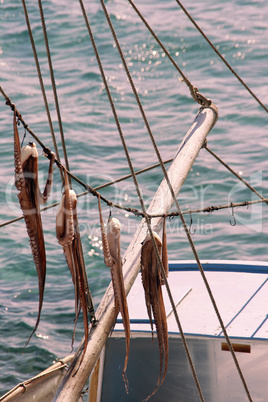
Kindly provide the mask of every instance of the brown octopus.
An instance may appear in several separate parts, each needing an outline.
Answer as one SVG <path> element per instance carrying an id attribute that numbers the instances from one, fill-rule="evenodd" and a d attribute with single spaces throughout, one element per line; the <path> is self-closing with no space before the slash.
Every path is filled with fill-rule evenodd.
<path id="1" fill-rule="evenodd" d="M 49 196 L 51 188 L 53 175 L 53 164 L 56 156 L 52 153 L 50 161 L 47 180 L 43 194 L 40 193 L 38 178 L 38 153 L 35 143 L 31 142 L 21 149 L 17 125 L 16 115 L 17 113 L 14 108 L 14 151 L 15 173 L 15 185 L 19 192 L 18 197 L 25 221 L 30 243 L 31 249 L 37 272 L 39 285 L 39 306 L 38 315 L 35 326 L 25 346 L 27 345 L 38 326 L 40 319 L 44 293 L 46 270 L 46 257 L 44 239 L 40 210 L 40 203 L 44 204 L 47 200 Z"/>
<path id="2" fill-rule="evenodd" d="M 66 170 L 63 166 L 65 183 L 64 190 L 64 194 L 56 216 L 56 235 L 59 243 L 63 248 L 64 255 L 71 274 L 75 290 L 75 325 L 72 343 L 73 346 L 77 319 L 82 307 L 84 325 L 85 339 L 83 354 L 81 360 L 82 361 L 85 353 L 88 341 L 88 317 L 89 303 L 88 301 L 89 291 L 83 255 L 80 238 L 77 215 L 77 198 L 75 192 L 70 189 Z"/>
<path id="3" fill-rule="evenodd" d="M 122 268 L 122 264 L 120 246 L 120 234 L 121 226 L 119 220 L 115 218 L 110 219 L 107 226 L 107 236 L 106 234 L 101 210 L 100 195 L 98 198 L 101 232 L 105 265 L 110 268 L 113 288 L 114 289 L 115 311 L 116 318 L 120 310 L 122 317 L 125 332 L 126 346 L 126 353 L 123 371 L 123 375 L 126 391 L 127 393 L 129 387 L 126 372 L 129 354 L 130 336 L 130 322 L 123 277 Z"/>
<path id="4" fill-rule="evenodd" d="M 164 282 L 157 259 L 151 236 L 148 234 L 142 244 L 141 257 L 141 273 L 145 296 L 145 300 L 152 331 L 152 340 L 153 338 L 153 317 L 155 323 L 159 347 L 160 363 L 160 370 L 158 380 L 154 391 L 144 400 L 146 401 L 151 398 L 151 396 L 155 394 L 163 382 L 167 373 L 168 361 L 168 332 L 165 308 L 163 298 L 161 286 Z M 153 231 L 153 235 L 159 255 L 161 256 L 161 249 L 162 251 L 162 262 L 166 277 L 168 276 L 168 268 L 167 247 L 166 238 L 165 223 L 164 221 L 163 234 L 163 247 L 160 237 Z M 164 371 L 162 376 L 163 366 L 163 359 L 164 361 Z"/>

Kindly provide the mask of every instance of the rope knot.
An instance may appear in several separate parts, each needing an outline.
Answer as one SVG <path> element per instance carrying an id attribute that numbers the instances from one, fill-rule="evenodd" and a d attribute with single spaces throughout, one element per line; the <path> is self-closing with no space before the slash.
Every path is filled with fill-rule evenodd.
<path id="1" fill-rule="evenodd" d="M 196 98 L 198 103 L 202 105 L 203 107 L 207 107 L 211 106 L 212 101 L 197 91 L 196 94 Z"/>
<path id="2" fill-rule="evenodd" d="M 55 155 L 48 147 L 44 147 L 43 150 L 45 156 L 50 160 L 52 159 L 53 155 Z"/>
<path id="3" fill-rule="evenodd" d="M 13 106 L 14 109 L 14 105 L 12 103 L 10 98 L 8 98 L 7 97 L 6 102 L 5 104 L 11 107 Z M 12 110 L 14 110 L 13 108 Z"/>
<path id="4" fill-rule="evenodd" d="M 202 106 L 204 107 L 208 107 L 210 106 L 212 102 L 211 100 L 207 98 L 199 92 L 198 88 L 190 83 L 190 81 L 188 81 L 184 80 L 189 88 L 192 96 L 194 100 Z"/>

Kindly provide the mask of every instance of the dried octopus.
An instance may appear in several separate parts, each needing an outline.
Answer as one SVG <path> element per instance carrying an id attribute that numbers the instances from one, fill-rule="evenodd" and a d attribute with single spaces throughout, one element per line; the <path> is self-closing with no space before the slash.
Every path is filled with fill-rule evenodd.
<path id="1" fill-rule="evenodd" d="M 126 353 L 123 371 L 123 375 L 126 391 L 127 393 L 129 388 L 126 373 L 126 371 L 129 356 L 130 334 L 130 326 L 129 315 L 124 284 L 120 246 L 120 234 L 121 226 L 119 220 L 115 218 L 109 219 L 107 227 L 107 236 L 106 234 L 101 210 L 100 195 L 98 201 L 100 220 L 101 231 L 103 247 L 104 259 L 106 266 L 110 268 L 113 288 L 114 289 L 115 311 L 115 320 L 120 310 L 122 317 L 126 341 Z"/>
<path id="2" fill-rule="evenodd" d="M 163 382 L 167 373 L 168 361 L 168 332 L 165 308 L 163 298 L 161 286 L 164 282 L 163 276 L 162 276 L 151 236 L 148 234 L 142 244 L 141 257 L 141 273 L 145 296 L 145 300 L 152 331 L 152 340 L 153 338 L 153 317 L 155 323 L 158 341 L 160 361 L 160 370 L 158 380 L 154 391 L 144 400 L 148 400 L 151 396 L 155 394 Z M 153 236 L 160 257 L 162 249 L 162 262 L 166 277 L 168 276 L 168 269 L 167 246 L 166 237 L 165 222 L 164 220 L 163 231 L 163 242 L 160 238 L 154 231 Z M 162 376 L 163 366 L 163 359 L 164 361 L 164 371 Z"/>
<path id="3" fill-rule="evenodd" d="M 88 341 L 88 311 L 91 312 L 89 308 L 90 304 L 88 299 L 89 291 L 81 244 L 77 216 L 77 198 L 75 192 L 70 189 L 66 170 L 63 166 L 64 174 L 64 192 L 61 203 L 58 210 L 56 218 L 56 235 L 59 243 L 63 248 L 64 255 L 71 274 L 75 290 L 75 325 L 72 343 L 73 345 L 77 320 L 77 319 L 81 309 L 82 309 L 83 315 L 85 339 L 83 354 L 81 360 L 83 359 L 86 349 Z"/>
<path id="4" fill-rule="evenodd" d="M 17 113 L 14 108 L 14 118 L 13 122 L 14 128 L 14 151 L 15 173 L 15 185 L 19 192 L 18 197 L 25 221 L 30 243 L 32 253 L 38 277 L 39 287 L 39 306 L 38 315 L 35 326 L 26 344 L 27 345 L 37 328 L 40 321 L 41 312 L 43 301 L 46 272 L 46 257 L 44 239 L 40 210 L 40 204 L 46 203 L 50 193 L 53 175 L 53 164 L 56 156 L 52 153 L 49 165 L 48 176 L 43 194 L 40 193 L 38 178 L 38 153 L 35 143 L 31 142 L 21 149 L 17 125 L 16 115 Z"/>

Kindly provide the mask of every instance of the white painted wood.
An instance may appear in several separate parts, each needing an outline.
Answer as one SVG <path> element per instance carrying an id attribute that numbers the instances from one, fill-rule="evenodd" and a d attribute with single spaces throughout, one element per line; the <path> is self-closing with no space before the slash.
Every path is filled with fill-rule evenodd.
<path id="1" fill-rule="evenodd" d="M 229 336 L 231 337 L 255 340 L 259 339 L 266 340 L 268 348 L 268 319 L 267 315 L 268 307 L 267 293 L 268 289 L 268 274 L 260 273 L 235 272 L 221 271 L 207 271 L 206 275 L 216 301 Z M 170 271 L 168 279 L 170 287 L 183 330 L 185 334 L 197 336 L 201 335 L 210 337 L 219 336 L 225 341 L 219 322 L 199 271 Z M 151 326 L 148 318 L 140 272 L 128 296 L 129 315 L 133 321 L 130 326 L 131 331 L 147 331 L 151 335 Z M 168 331 L 173 334 L 179 333 L 178 326 L 165 287 L 163 287 L 163 297 L 167 315 Z M 201 260 L 203 267 L 207 263 L 217 268 L 218 262 L 205 261 Z M 115 325 L 115 332 L 124 330 L 121 321 Z M 235 265 L 236 261 L 225 261 L 226 264 Z M 250 267 L 258 268 L 252 260 Z"/>
<path id="2" fill-rule="evenodd" d="M 79 359 L 75 368 L 69 370 L 53 401 L 62 402 L 76 402 L 93 368 L 96 361 L 99 356 L 113 325 L 114 319 L 114 301 L 112 285 L 110 284 L 97 310 L 96 315 L 98 322 L 97 326 L 90 329 L 89 341 L 84 359 L 79 367 Z M 178 195 L 181 188 L 199 152 L 203 145 L 207 135 L 217 121 L 217 110 L 215 106 L 208 108 L 200 108 L 192 125 L 183 140 L 168 171 L 168 175 L 175 194 Z M 141 244 L 145 237 L 147 232 L 147 225 L 143 218 L 123 258 L 123 270 L 126 293 L 128 294 L 138 274 L 140 267 L 140 260 Z M 148 209 L 148 213 L 155 214 L 168 214 L 173 203 L 172 197 L 165 179 L 164 179 L 160 185 Z M 159 232 L 162 224 L 162 218 L 153 218 L 151 224 L 154 231 Z M 71 375 L 77 370 L 75 376 Z"/>

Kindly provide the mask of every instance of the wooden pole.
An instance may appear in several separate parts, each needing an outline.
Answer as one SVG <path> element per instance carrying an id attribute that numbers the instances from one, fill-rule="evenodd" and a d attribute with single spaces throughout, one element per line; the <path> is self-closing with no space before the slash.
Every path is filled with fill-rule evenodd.
<path id="1" fill-rule="evenodd" d="M 79 398 L 81 392 L 99 356 L 113 325 L 115 312 L 113 290 L 111 282 L 97 310 L 96 315 L 98 322 L 96 326 L 90 328 L 89 340 L 84 358 L 79 366 L 79 359 L 83 345 L 83 341 L 78 349 L 76 356 L 55 396 L 54 401 L 61 402 L 76 402 Z M 168 171 L 169 179 L 176 195 L 177 196 L 196 158 L 206 139 L 207 135 L 217 121 L 217 108 L 213 105 L 210 107 L 200 108 L 192 125 L 183 140 Z M 143 218 L 123 258 L 123 271 L 126 293 L 128 294 L 140 270 L 140 262 L 141 244 L 147 233 L 147 224 Z M 171 194 L 165 179 L 161 183 L 152 200 L 148 209 L 148 213 L 161 214 L 166 214 L 170 211 L 173 201 Z M 159 232 L 162 225 L 162 218 L 153 218 L 151 224 L 154 231 Z"/>

